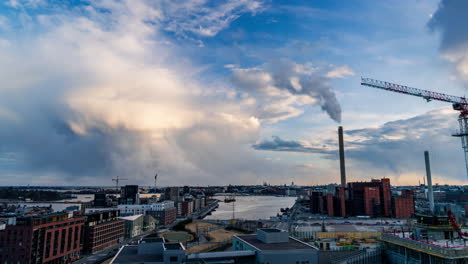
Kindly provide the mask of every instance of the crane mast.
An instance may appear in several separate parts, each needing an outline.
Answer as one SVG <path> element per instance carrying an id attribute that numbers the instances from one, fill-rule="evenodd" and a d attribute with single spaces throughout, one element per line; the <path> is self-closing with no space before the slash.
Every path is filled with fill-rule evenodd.
<path id="1" fill-rule="evenodd" d="M 433 100 L 447 102 L 452 103 L 453 109 L 460 112 L 458 119 L 459 125 L 459 129 L 456 133 L 452 134 L 452 136 L 461 138 L 462 146 L 464 153 L 466 172 L 468 178 L 468 103 L 465 97 L 461 97 L 449 95 L 421 89 L 411 87 L 388 82 L 367 78 L 361 77 L 361 85 L 384 90 L 400 93 L 406 94 L 423 98 L 428 102 Z"/>

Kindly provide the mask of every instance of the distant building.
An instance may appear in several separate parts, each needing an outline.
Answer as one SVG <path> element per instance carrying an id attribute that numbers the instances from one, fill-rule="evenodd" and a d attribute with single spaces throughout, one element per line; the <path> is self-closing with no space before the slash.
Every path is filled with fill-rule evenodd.
<path id="1" fill-rule="evenodd" d="M 83 251 L 91 254 L 117 244 L 123 240 L 125 233 L 125 221 L 119 219 L 120 212 L 116 209 L 112 210 L 96 212 L 89 214 L 85 215 L 86 219 L 84 227 L 84 236 Z"/>
<path id="2" fill-rule="evenodd" d="M 138 185 L 127 185 L 121 188 L 121 192 L 119 200 L 119 204 L 138 204 L 140 203 L 139 194 L 139 189 Z"/>
<path id="3" fill-rule="evenodd" d="M 165 195 L 164 195 L 166 200 L 171 200 L 175 202 L 179 202 L 177 201 L 181 200 L 180 191 L 179 187 L 169 187 L 165 189 Z"/>
<path id="4" fill-rule="evenodd" d="M 254 251 L 256 256 L 256 263 L 283 264 L 295 264 L 299 263 L 308 264 L 318 263 L 318 259 L 319 253 L 318 249 L 306 243 L 291 237 L 287 231 L 276 229 L 257 229 L 257 234 L 243 235 L 237 235 L 233 236 L 233 249 L 239 251 Z"/>
<path id="5" fill-rule="evenodd" d="M 342 187 L 336 187 L 334 193 L 329 190 L 331 186 L 327 186 L 327 190 L 312 192 L 310 196 L 310 209 L 312 214 L 325 214 L 331 216 L 339 216 L 343 217 L 350 216 L 389 217 L 405 218 L 410 216 L 414 211 L 414 193 L 410 190 L 402 190 L 402 197 L 392 199 L 390 180 L 386 178 L 381 179 L 373 179 L 369 182 L 349 182 L 346 188 Z"/>
<path id="6" fill-rule="evenodd" d="M 177 210 L 174 205 L 174 202 L 169 200 L 161 202 L 144 205 L 119 205 L 118 208 L 122 216 L 125 216 L 141 214 L 152 216 L 158 220 L 160 224 L 165 225 L 170 225 L 176 220 L 176 216 Z"/>
<path id="7" fill-rule="evenodd" d="M 48 263 L 68 263 L 79 258 L 82 247 L 81 234 L 85 219 L 81 217 L 73 217 L 66 213 L 53 213 L 55 214 L 38 215 L 22 217 L 16 217 L 16 220 L 5 226 L 5 229 L 0 230 L 0 263 L 29 263 L 33 264 Z"/>
<path id="8" fill-rule="evenodd" d="M 94 200 L 93 205 L 96 207 L 106 207 L 107 205 L 107 198 L 106 193 L 96 193 L 94 197 Z"/>

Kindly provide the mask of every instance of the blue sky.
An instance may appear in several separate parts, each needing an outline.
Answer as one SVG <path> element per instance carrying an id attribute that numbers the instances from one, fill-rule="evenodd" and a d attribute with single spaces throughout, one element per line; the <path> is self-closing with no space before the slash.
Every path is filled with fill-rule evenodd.
<path id="1" fill-rule="evenodd" d="M 350 180 L 366 180 L 377 177 L 390 177 L 395 184 L 417 184 L 424 174 L 422 154 L 427 148 L 432 154 L 436 181 L 443 183 L 466 183 L 461 143 L 449 135 L 456 127 L 456 114 L 444 103 L 426 103 L 420 99 L 360 86 L 360 77 L 365 76 L 455 95 L 464 95 L 468 73 L 468 38 L 463 30 L 468 22 L 459 11 L 465 7 L 463 1 L 270 1 L 264 0 L 212 1 L 204 0 L 166 1 L 105 0 L 91 1 L 10 0 L 0 3 L 0 76 L 4 81 L 0 93 L 0 185 L 41 184 L 111 184 L 110 179 L 116 175 L 132 178 L 138 184 L 151 184 L 154 171 L 159 171 L 162 185 L 205 184 L 257 184 L 265 181 L 275 184 L 294 182 L 305 185 L 337 182 L 339 178 L 336 156 L 336 127 L 341 124 L 345 129 Z"/>

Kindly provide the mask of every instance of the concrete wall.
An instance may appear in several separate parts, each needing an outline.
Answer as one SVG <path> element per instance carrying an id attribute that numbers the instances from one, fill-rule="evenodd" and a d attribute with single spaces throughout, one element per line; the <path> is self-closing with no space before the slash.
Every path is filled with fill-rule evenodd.
<path id="1" fill-rule="evenodd" d="M 289 233 L 285 231 L 275 232 L 268 232 L 261 229 L 258 229 L 257 232 L 257 239 L 265 243 L 275 243 L 288 242 L 289 240 Z"/>

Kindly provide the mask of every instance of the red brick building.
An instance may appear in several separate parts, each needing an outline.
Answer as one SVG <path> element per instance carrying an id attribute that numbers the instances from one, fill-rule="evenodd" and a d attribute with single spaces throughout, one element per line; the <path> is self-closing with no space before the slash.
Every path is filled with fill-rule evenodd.
<path id="1" fill-rule="evenodd" d="M 27 217 L 18 217 L 15 224 L 7 225 L 5 229 L 0 231 L 0 263 L 7 263 L 34 264 L 45 263 L 49 264 L 69 263 L 79 258 L 79 254 L 82 249 L 81 232 L 84 222 L 84 218 L 80 217 L 72 218 L 66 213 L 56 213 L 47 215 L 38 215 Z"/>
<path id="2" fill-rule="evenodd" d="M 332 194 L 327 194 L 326 198 L 327 200 L 327 211 L 329 216 L 334 216 L 334 199 Z"/>
<path id="3" fill-rule="evenodd" d="M 86 219 L 84 228 L 83 251 L 87 253 L 94 253 L 102 250 L 109 247 L 117 244 L 123 240 L 125 233 L 125 221 L 118 218 L 120 215 L 120 210 L 110 210 L 108 211 L 101 211 L 86 215 Z"/>
<path id="4" fill-rule="evenodd" d="M 384 217 L 391 217 L 391 211 L 392 195 L 391 190 L 390 179 L 386 178 L 382 178 L 380 181 L 380 187 L 382 207 L 383 211 L 382 213 Z"/>
<path id="5" fill-rule="evenodd" d="M 409 218 L 414 212 L 414 202 L 413 198 L 395 197 L 391 200 L 393 200 L 392 207 L 392 211 L 393 217 L 398 218 Z"/>
<path id="6" fill-rule="evenodd" d="M 364 203 L 365 215 L 370 216 L 376 216 L 377 214 L 375 208 L 380 205 L 380 192 L 378 187 L 364 187 Z"/>

